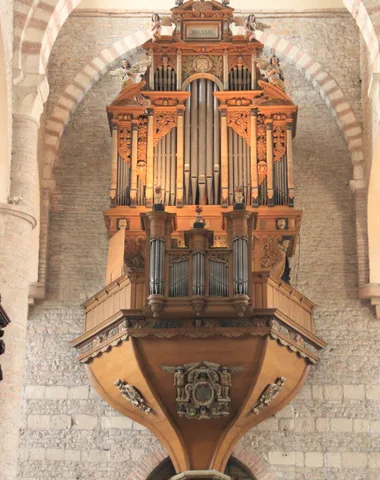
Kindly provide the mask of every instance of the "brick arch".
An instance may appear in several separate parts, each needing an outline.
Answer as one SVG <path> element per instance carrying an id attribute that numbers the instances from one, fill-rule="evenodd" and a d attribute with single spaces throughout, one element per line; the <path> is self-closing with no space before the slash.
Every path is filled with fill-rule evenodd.
<path id="1" fill-rule="evenodd" d="M 256 454 L 250 449 L 240 444 L 235 449 L 232 456 L 248 468 L 255 478 L 255 480 L 275 480 L 276 476 L 270 467 L 260 456 Z M 153 471 L 164 461 L 169 457 L 166 451 L 161 445 L 158 445 L 145 454 L 138 460 L 138 464 L 134 470 L 130 472 L 126 480 L 146 480 Z"/>
<path id="2" fill-rule="evenodd" d="M 239 443 L 231 455 L 238 460 L 250 470 L 254 476 L 256 480 L 276 480 L 277 477 L 269 465 L 257 454 L 251 449 L 246 447 Z"/>

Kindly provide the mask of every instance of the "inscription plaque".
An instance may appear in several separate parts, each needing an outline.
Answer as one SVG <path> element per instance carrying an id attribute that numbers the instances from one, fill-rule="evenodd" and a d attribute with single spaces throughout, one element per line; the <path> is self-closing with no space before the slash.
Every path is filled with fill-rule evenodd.
<path id="1" fill-rule="evenodd" d="M 194 40 L 192 41 L 201 40 L 206 40 L 215 41 L 220 40 L 220 23 L 202 23 L 190 22 L 185 24 L 184 32 L 185 34 L 185 40 Z"/>

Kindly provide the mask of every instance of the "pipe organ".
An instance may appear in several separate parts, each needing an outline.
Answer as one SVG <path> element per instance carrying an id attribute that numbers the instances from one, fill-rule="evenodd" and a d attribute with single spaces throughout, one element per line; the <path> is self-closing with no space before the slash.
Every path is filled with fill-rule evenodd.
<path id="1" fill-rule="evenodd" d="M 234 22 L 233 9 L 217 1 L 190 0 L 172 9 L 173 34 L 169 36 L 160 35 L 160 17 L 155 14 L 154 38 L 143 45 L 151 64 L 140 82 L 123 82 L 123 89 L 107 109 L 112 139 L 110 206 L 104 213 L 109 239 L 109 249 L 105 288 L 85 302 L 85 333 L 73 341 L 95 389 L 115 409 L 149 428 L 165 446 L 177 472 L 185 472 L 178 478 L 227 479 L 222 474 L 237 442 L 251 428 L 282 409 L 300 390 L 325 343 L 315 335 L 312 315 L 314 304 L 287 282 L 287 259 L 295 253 L 303 212 L 294 208 L 293 139 L 296 129 L 297 107 L 280 87 L 260 73 L 259 59 L 264 46 L 250 35 L 232 35 L 230 25 Z M 273 61 L 270 71 L 275 71 L 277 64 Z"/>

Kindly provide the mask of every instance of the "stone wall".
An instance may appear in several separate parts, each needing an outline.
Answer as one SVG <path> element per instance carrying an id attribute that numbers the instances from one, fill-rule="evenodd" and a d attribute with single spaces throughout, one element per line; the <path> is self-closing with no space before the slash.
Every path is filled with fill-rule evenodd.
<path id="1" fill-rule="evenodd" d="M 291 405 L 246 435 L 241 443 L 260 455 L 271 464 L 278 477 L 290 480 L 337 480 L 378 479 L 380 464 L 380 384 L 377 372 L 379 361 L 376 349 L 380 334 L 378 325 L 367 308 L 357 300 L 357 284 L 354 207 L 348 184 L 351 177 L 351 161 L 344 139 L 324 101 L 310 83 L 294 67 L 283 64 L 290 95 L 299 106 L 298 129 L 295 145 L 295 180 L 297 188 L 297 207 L 305 210 L 298 254 L 292 263 L 292 280 L 294 285 L 318 305 L 315 317 L 317 332 L 329 344 L 306 386 Z M 110 139 L 105 107 L 118 94 L 118 84 L 107 74 L 89 92 L 74 114 L 63 136 L 55 176 L 57 184 L 50 224 L 48 285 L 47 300 L 30 312 L 29 335 L 19 470 L 19 479 L 125 479 L 138 464 L 142 455 L 159 442 L 147 430 L 114 412 L 91 390 L 83 367 L 78 362 L 70 343 L 82 330 L 81 302 L 104 286 L 105 269 L 107 257 L 107 238 L 101 210 L 107 208 L 110 176 Z M 331 73 L 352 103 L 356 115 L 361 119 L 359 78 L 360 74 L 359 35 L 351 18 L 345 14 L 339 18 L 266 18 L 265 23 L 273 26 L 273 31 L 305 49 Z M 51 95 L 46 108 L 48 115 L 65 87 L 85 64 L 118 38 L 146 24 L 147 19 L 136 19 L 72 16 L 65 25 L 53 50 L 49 71 Z"/>

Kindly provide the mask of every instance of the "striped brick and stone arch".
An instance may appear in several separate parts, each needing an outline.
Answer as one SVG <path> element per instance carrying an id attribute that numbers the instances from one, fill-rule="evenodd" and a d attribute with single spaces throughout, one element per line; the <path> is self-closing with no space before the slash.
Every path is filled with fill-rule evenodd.
<path id="1" fill-rule="evenodd" d="M 251 449 L 239 444 L 235 449 L 232 456 L 235 459 L 239 462 L 251 472 L 255 480 L 275 480 L 275 474 L 268 464 L 258 455 Z M 126 480 L 147 480 L 154 471 L 166 463 L 168 463 L 168 458 L 166 450 L 160 445 L 158 445 L 144 455 L 138 460 L 138 464 L 134 470 L 130 472 Z"/>
<path id="2" fill-rule="evenodd" d="M 343 0 L 343 3 L 354 19 L 368 48 L 370 61 L 372 72 L 379 71 L 380 69 L 380 5 L 375 2 L 368 0 Z"/>

